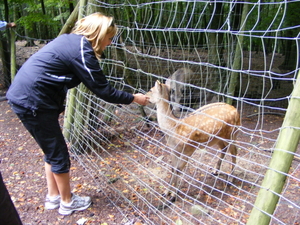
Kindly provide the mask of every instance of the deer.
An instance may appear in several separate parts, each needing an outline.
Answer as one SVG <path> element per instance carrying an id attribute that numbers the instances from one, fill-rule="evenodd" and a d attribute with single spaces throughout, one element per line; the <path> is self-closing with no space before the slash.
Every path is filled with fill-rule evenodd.
<path id="1" fill-rule="evenodd" d="M 180 104 L 181 100 L 185 97 L 184 94 L 185 87 L 184 84 L 192 82 L 195 78 L 195 74 L 191 69 L 182 67 L 184 68 L 180 68 L 174 72 L 171 76 L 168 77 L 165 83 L 165 84 L 169 86 L 170 90 L 170 99 L 174 111 L 180 111 Z"/>
<path id="2" fill-rule="evenodd" d="M 163 196 L 170 196 L 169 205 L 176 200 L 176 196 L 178 188 L 178 178 L 182 172 L 187 163 L 189 158 L 199 146 L 218 146 L 221 150 L 221 154 L 214 171 L 220 171 L 220 166 L 228 149 L 231 154 L 232 160 L 232 165 L 231 172 L 232 174 L 236 164 L 237 149 L 233 142 L 236 140 L 238 130 L 241 125 L 240 116 L 237 110 L 234 106 L 222 102 L 212 103 L 203 106 L 183 118 L 178 118 L 173 115 L 170 101 L 170 87 L 167 85 L 156 81 L 155 86 L 145 95 L 149 96 L 149 102 L 156 104 L 157 118 L 158 126 L 165 135 L 166 144 L 173 152 L 171 159 L 171 166 L 172 174 L 169 183 L 169 188 L 164 192 Z"/>

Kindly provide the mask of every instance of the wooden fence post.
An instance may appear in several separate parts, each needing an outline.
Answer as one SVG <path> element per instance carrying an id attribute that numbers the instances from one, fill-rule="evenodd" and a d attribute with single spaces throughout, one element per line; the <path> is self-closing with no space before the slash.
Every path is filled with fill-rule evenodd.
<path id="1" fill-rule="evenodd" d="M 285 183 L 287 173 L 288 173 L 298 145 L 300 136 L 300 110 L 299 112 L 300 104 L 300 72 L 298 72 L 297 80 L 295 85 L 293 91 L 281 129 L 274 150 L 273 155 L 261 186 L 261 188 L 256 198 L 255 204 L 251 212 L 247 225 L 268 225 L 270 221 L 279 199 L 279 195 L 281 192 Z"/>
<path id="2" fill-rule="evenodd" d="M 73 125 L 75 116 L 73 115 L 75 114 L 76 102 L 77 89 L 73 87 L 69 92 L 67 100 L 67 106 L 65 111 L 64 126 L 63 133 L 65 137 L 69 142 L 70 140 L 70 136 L 73 131 Z M 61 35 L 63 31 L 64 32 L 68 32 L 74 27 L 70 27 L 75 25 L 76 21 L 82 18 L 82 14 L 84 14 L 79 10 L 83 10 L 84 5 L 85 7 L 86 2 L 83 0 L 79 1 L 69 18 L 66 24 L 62 30 L 59 35 Z"/>

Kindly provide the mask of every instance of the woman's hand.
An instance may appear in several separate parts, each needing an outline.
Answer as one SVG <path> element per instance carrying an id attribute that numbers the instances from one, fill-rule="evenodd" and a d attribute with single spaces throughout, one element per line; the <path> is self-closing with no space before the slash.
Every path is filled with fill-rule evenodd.
<path id="1" fill-rule="evenodd" d="M 147 105 L 149 102 L 149 97 L 143 94 L 139 93 L 137 94 L 132 95 L 134 96 L 134 98 L 133 102 L 135 102 L 141 105 Z"/>
<path id="2" fill-rule="evenodd" d="M 12 23 L 7 23 L 6 27 L 7 25 L 7 28 L 12 28 L 16 27 L 16 25 L 13 21 Z"/>

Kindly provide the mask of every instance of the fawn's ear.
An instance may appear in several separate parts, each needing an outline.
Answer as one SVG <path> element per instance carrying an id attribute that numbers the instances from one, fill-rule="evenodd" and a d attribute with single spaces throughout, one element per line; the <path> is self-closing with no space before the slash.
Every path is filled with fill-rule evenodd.
<path id="1" fill-rule="evenodd" d="M 161 83 L 158 79 L 155 83 L 156 88 L 157 87 L 161 86 Z"/>
<path id="2" fill-rule="evenodd" d="M 158 79 L 155 83 L 155 86 L 157 90 L 161 91 L 161 87 L 162 89 L 161 85 L 162 85 L 160 81 Z"/>

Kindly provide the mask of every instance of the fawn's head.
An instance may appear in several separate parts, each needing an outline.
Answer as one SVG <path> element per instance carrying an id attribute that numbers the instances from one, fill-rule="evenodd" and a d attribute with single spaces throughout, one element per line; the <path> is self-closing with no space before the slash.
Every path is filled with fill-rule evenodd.
<path id="1" fill-rule="evenodd" d="M 146 95 L 150 97 L 149 101 L 152 103 L 158 103 L 159 101 L 164 99 L 169 101 L 170 93 L 169 87 L 166 85 L 158 81 L 156 81 L 155 84 L 155 86 L 151 88 L 149 92 Z"/>

